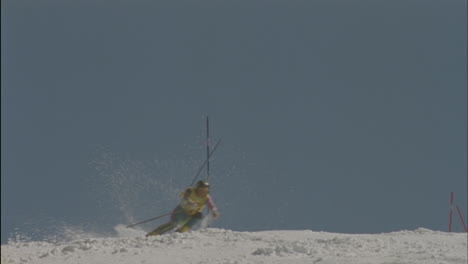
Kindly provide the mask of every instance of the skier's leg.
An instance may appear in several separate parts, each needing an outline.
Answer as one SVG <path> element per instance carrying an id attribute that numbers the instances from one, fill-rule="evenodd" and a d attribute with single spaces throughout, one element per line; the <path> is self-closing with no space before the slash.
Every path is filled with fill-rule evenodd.
<path id="1" fill-rule="evenodd" d="M 146 237 L 151 236 L 157 235 L 161 235 L 170 231 L 175 228 L 179 225 L 184 225 L 180 222 L 183 222 L 187 217 L 187 216 L 181 207 L 176 207 L 173 211 L 170 222 L 161 225 L 146 235 Z"/>
<path id="2" fill-rule="evenodd" d="M 190 219 L 180 228 L 175 232 L 185 232 L 190 231 L 192 227 L 196 225 L 200 220 L 201 222 L 202 216 L 201 212 L 199 212 L 194 215 L 190 216 Z"/>
<path id="3" fill-rule="evenodd" d="M 188 216 L 183 209 L 179 206 L 174 209 L 173 214 L 171 216 L 171 221 L 177 223 L 177 224 L 181 224 L 182 222 L 186 221 L 186 220 Z"/>

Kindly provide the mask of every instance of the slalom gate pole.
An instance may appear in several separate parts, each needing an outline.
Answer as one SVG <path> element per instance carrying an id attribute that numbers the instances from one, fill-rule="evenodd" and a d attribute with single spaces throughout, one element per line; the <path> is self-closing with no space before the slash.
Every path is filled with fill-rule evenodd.
<path id="1" fill-rule="evenodd" d="M 214 153 L 217 148 L 221 142 L 221 139 L 219 139 L 216 144 L 212 150 L 209 154 L 208 159 L 206 159 L 204 163 L 201 165 L 192 182 L 190 185 L 190 186 L 194 186 L 193 185 L 201 172 L 203 169 L 207 164 L 209 160 L 209 159 Z"/>
<path id="2" fill-rule="evenodd" d="M 468 230 L 466 226 L 462 215 L 460 210 L 458 206 L 456 206 L 457 211 L 459 218 L 460 221 L 463 227 L 464 231 L 464 232 L 468 232 Z"/>
<path id="3" fill-rule="evenodd" d="M 171 214 L 180 212 L 180 210 L 178 211 L 172 212 L 161 215 L 147 220 L 136 223 L 126 226 L 128 228 L 141 224 L 155 220 L 163 217 L 171 215 Z"/>
<path id="4" fill-rule="evenodd" d="M 210 142 L 209 125 L 209 118 L 207 115 L 206 120 L 206 140 L 207 160 L 207 181 L 209 181 L 210 175 Z"/>
<path id="5" fill-rule="evenodd" d="M 452 230 L 452 223 L 453 207 L 453 192 L 451 192 L 450 197 L 450 206 L 449 217 L 449 221 L 448 232 L 451 232 Z"/>

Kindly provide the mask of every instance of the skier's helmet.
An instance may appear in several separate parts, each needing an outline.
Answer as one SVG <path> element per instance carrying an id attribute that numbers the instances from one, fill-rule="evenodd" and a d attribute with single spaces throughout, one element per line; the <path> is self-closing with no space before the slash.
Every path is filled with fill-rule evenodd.
<path id="1" fill-rule="evenodd" d="M 209 188 L 210 186 L 208 182 L 203 180 L 201 180 L 196 183 L 196 188 Z"/>

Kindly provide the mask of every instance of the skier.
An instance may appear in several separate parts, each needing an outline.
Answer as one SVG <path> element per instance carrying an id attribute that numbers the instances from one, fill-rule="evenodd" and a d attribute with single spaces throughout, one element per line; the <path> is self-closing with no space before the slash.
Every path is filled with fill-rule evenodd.
<path id="1" fill-rule="evenodd" d="M 214 219 L 218 218 L 219 214 L 217 209 L 209 194 L 209 183 L 200 179 L 197 183 L 195 188 L 191 187 L 180 193 L 181 201 L 177 207 L 173 210 L 170 221 L 158 227 L 154 230 L 146 235 L 146 237 L 151 236 L 160 235 L 170 231 L 175 228 L 179 227 L 175 232 L 186 232 L 191 230 L 191 228 L 201 220 L 203 216 L 201 212 L 205 205 L 208 205 Z"/>

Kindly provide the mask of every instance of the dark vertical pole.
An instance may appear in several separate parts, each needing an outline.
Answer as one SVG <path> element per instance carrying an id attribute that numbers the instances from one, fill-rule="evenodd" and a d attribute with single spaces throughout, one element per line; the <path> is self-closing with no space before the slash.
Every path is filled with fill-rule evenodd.
<path id="1" fill-rule="evenodd" d="M 207 163 L 207 161 L 206 159 L 202 165 L 201 165 L 199 169 L 195 175 L 191 184 L 190 185 L 190 186 L 194 186 L 193 185 L 200 174 L 205 167 Z M 221 142 L 221 139 L 219 139 L 210 152 L 210 157 L 212 156 L 218 147 Z"/>
<path id="2" fill-rule="evenodd" d="M 210 156 L 210 142 L 209 125 L 209 118 L 207 115 L 206 120 L 206 140 L 207 158 L 207 181 L 209 181 L 210 173 L 210 160 L 209 162 Z"/>
<path id="3" fill-rule="evenodd" d="M 207 114 L 206 121 L 206 143 L 207 161 L 207 177 L 206 179 L 209 183 L 210 173 L 210 142 L 209 123 L 209 117 Z M 206 215 L 209 215 L 210 211 L 210 210 L 207 205 L 206 210 Z"/>

